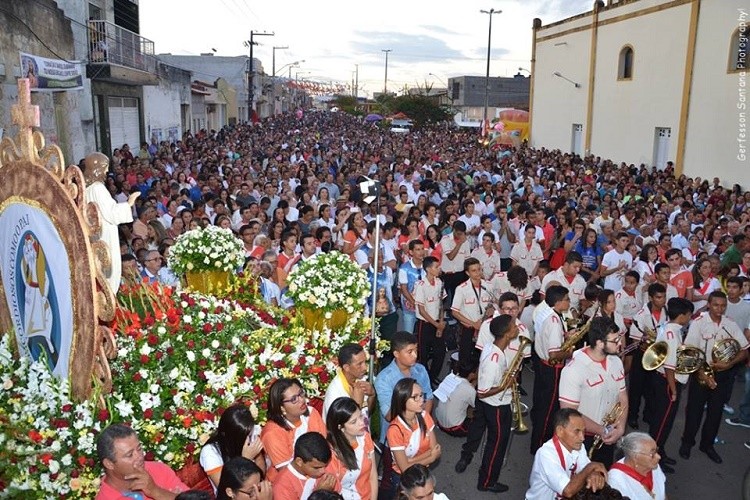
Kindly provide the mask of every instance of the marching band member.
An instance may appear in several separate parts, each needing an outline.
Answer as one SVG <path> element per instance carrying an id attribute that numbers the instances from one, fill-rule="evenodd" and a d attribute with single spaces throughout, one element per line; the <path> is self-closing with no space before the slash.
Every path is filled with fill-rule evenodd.
<path id="1" fill-rule="evenodd" d="M 629 335 L 631 343 L 640 343 L 647 330 L 654 330 L 657 334 L 665 328 L 668 322 L 667 311 L 665 307 L 666 301 L 666 288 L 660 283 L 654 283 L 648 286 L 648 295 L 649 301 L 634 315 Z M 640 408 L 646 382 L 647 374 L 642 365 L 643 349 L 637 349 L 624 359 L 625 365 L 628 369 L 628 394 L 629 406 L 628 425 L 634 429 L 638 429 Z"/>
<path id="2" fill-rule="evenodd" d="M 617 446 L 624 452 L 624 457 L 613 465 L 608 474 L 608 482 L 610 486 L 618 490 L 623 496 L 633 500 L 666 500 L 665 488 L 666 484 L 666 477 L 658 464 L 660 456 L 656 442 L 647 434 L 639 432 L 633 432 L 620 439 Z"/>
<path id="3" fill-rule="evenodd" d="M 621 339 L 616 326 L 611 319 L 604 317 L 596 317 L 591 321 L 588 333 L 588 346 L 576 352 L 571 362 L 562 370 L 559 389 L 560 407 L 578 409 L 584 417 L 586 432 L 586 445 L 590 448 L 597 435 L 601 437 L 603 445 L 600 449 L 594 451 L 593 458 L 607 466 L 613 463 L 614 444 L 624 433 L 628 405 L 623 364 L 618 356 Z M 613 422 L 605 422 L 605 418 L 618 402 L 621 407 L 621 412 Z"/>
<path id="4" fill-rule="evenodd" d="M 580 314 L 580 303 L 583 298 L 586 287 L 586 280 L 579 274 L 583 261 L 581 254 L 572 250 L 566 257 L 565 262 L 560 268 L 547 274 L 542 281 L 541 291 L 544 293 L 552 282 L 557 282 L 568 289 L 571 303 L 570 308 Z"/>
<path id="5" fill-rule="evenodd" d="M 725 316 L 727 301 L 726 295 L 719 291 L 713 291 L 708 298 L 708 311 L 692 322 L 685 340 L 685 344 L 695 346 L 703 350 L 714 372 L 714 378 L 706 377 L 703 370 L 699 370 L 690 380 L 688 388 L 688 399 L 686 409 L 686 421 L 679 453 L 682 458 L 689 459 L 692 446 L 695 444 L 695 436 L 703 418 L 704 406 L 706 406 L 706 416 L 702 429 L 699 449 L 717 464 L 722 463 L 722 459 L 713 446 L 720 425 L 723 408 L 730 398 L 736 373 L 735 366 L 741 366 L 747 359 L 748 342 L 739 326 Z M 735 339 L 739 344 L 741 350 L 728 361 L 711 361 L 713 349 L 716 344 L 724 339 Z M 707 386 L 699 384 L 699 379 L 706 382 Z"/>
<path id="6" fill-rule="evenodd" d="M 478 259 L 482 266 L 484 279 L 489 281 L 496 272 L 500 272 L 501 268 L 500 254 L 495 248 L 495 235 L 491 232 L 485 232 L 482 237 L 480 246 L 479 246 L 471 252 L 471 257 Z"/>
<path id="7" fill-rule="evenodd" d="M 630 271 L 626 273 L 624 280 L 623 288 L 615 293 L 616 307 L 617 312 L 622 315 L 626 326 L 630 327 L 633 318 L 642 307 L 642 294 L 638 289 L 638 285 L 640 281 L 640 275 L 635 271 Z"/>
<path id="8" fill-rule="evenodd" d="M 440 240 L 440 245 L 442 252 L 441 268 L 443 272 L 443 279 L 450 302 L 452 302 L 456 288 L 466 279 L 465 266 L 465 261 L 470 255 L 471 247 L 466 235 L 466 226 L 464 222 L 460 221 L 455 221 L 452 227 L 452 233 L 445 236 Z"/>
<path id="9" fill-rule="evenodd" d="M 666 342 L 668 346 L 667 356 L 664 364 L 649 374 L 646 380 L 648 394 L 645 413 L 649 426 L 649 433 L 658 446 L 658 451 L 661 458 L 661 466 L 664 472 L 673 473 L 676 461 L 666 455 L 664 447 L 672 428 L 679 403 L 682 386 L 687 382 L 689 376 L 675 374 L 675 369 L 677 365 L 677 351 L 682 342 L 682 329 L 690 322 L 694 309 L 693 304 L 686 299 L 674 298 L 669 300 L 668 309 L 669 322 L 664 329 L 658 330 L 656 342 Z"/>
<path id="10" fill-rule="evenodd" d="M 442 303 L 446 296 L 442 280 L 438 277 L 441 271 L 438 259 L 434 257 L 426 257 L 421 265 L 426 274 L 425 278 L 417 282 L 414 288 L 414 298 L 416 305 L 416 315 L 417 319 L 415 331 L 418 341 L 419 356 L 418 361 L 427 368 L 431 381 L 435 382 L 442 368 L 445 355 L 445 345 L 443 334 L 446 324 L 442 316 Z"/>
<path id="11" fill-rule="evenodd" d="M 539 263 L 543 258 L 542 250 L 539 244 L 536 240 L 537 230 L 536 226 L 532 223 L 528 223 L 524 229 L 523 236 L 523 240 L 516 243 L 511 250 L 511 258 L 514 265 L 519 265 L 525 269 L 530 278 L 536 275 Z"/>
<path id="12" fill-rule="evenodd" d="M 513 265 L 508 271 L 495 273 L 490 280 L 490 289 L 494 296 L 498 297 L 506 292 L 512 292 L 517 295 L 519 300 L 520 310 L 524 310 L 525 302 L 533 296 L 533 291 L 530 286 L 528 276 L 523 268 L 519 266 Z"/>
<path id="13" fill-rule="evenodd" d="M 494 313 L 492 318 L 485 320 L 479 330 L 475 348 L 481 352 L 486 345 L 494 342 L 494 338 L 490 330 L 490 325 L 493 318 L 503 314 L 507 314 L 513 317 L 519 329 L 519 333 L 517 337 L 513 339 L 508 347 L 511 352 L 511 357 L 518 352 L 520 342 L 519 337 L 526 337 L 533 341 L 533 338 L 528 329 L 518 318 L 519 310 L 519 300 L 517 295 L 511 292 L 505 292 L 498 298 L 499 306 L 498 310 Z M 523 358 L 527 358 L 531 356 L 531 345 L 526 346 Z"/>
<path id="14" fill-rule="evenodd" d="M 457 286 L 452 303 L 452 314 L 461 325 L 459 341 L 459 363 L 463 366 L 475 368 L 478 366 L 478 356 L 474 348 L 476 336 L 487 311 L 492 303 L 491 297 L 488 291 L 489 284 L 482 279 L 482 272 L 481 265 L 477 259 L 470 257 L 464 262 L 464 270 L 470 278 Z"/>
<path id="15" fill-rule="evenodd" d="M 532 454 L 547 440 L 553 436 L 552 417 L 559 408 L 558 389 L 562 367 L 561 363 L 570 356 L 570 352 L 560 351 L 567 330 L 562 315 L 568 310 L 570 301 L 567 289 L 559 285 L 552 285 L 547 289 L 545 300 L 551 311 L 536 332 L 535 336 L 534 349 L 539 359 L 535 367 L 535 374 L 533 393 L 533 405 L 530 413 L 532 428 L 530 450 Z"/>
<path id="16" fill-rule="evenodd" d="M 627 332 L 627 328 L 623 317 L 616 309 L 616 305 L 615 292 L 608 289 L 604 289 L 599 292 L 598 301 L 600 305 L 599 310 L 599 316 L 605 317 L 614 322 L 617 327 L 617 332 L 623 339 Z"/>
<path id="17" fill-rule="evenodd" d="M 493 343 L 486 345 L 482 352 L 478 374 L 477 397 L 474 419 L 470 426 L 466 442 L 463 447 L 460 460 L 456 465 L 456 472 L 463 472 L 471 461 L 473 453 L 487 428 L 487 438 L 482 458 L 477 486 L 477 490 L 502 493 L 508 490 L 508 485 L 497 482 L 503 462 L 508 442 L 512 417 L 511 405 L 512 397 L 511 384 L 502 385 L 502 381 L 512 359 L 507 348 L 509 344 L 518 334 L 517 322 L 512 316 L 504 314 L 491 319 L 490 330 L 494 339 Z"/>
<path id="18" fill-rule="evenodd" d="M 529 482 L 530 486 L 525 495 L 525 500 L 554 500 L 564 498 L 572 498 L 585 487 L 596 492 L 605 486 L 607 478 L 606 468 L 600 463 L 590 461 L 586 453 L 584 442 L 585 421 L 581 413 L 573 409 L 566 408 L 558 410 L 554 417 L 554 436 L 536 451 Z"/>

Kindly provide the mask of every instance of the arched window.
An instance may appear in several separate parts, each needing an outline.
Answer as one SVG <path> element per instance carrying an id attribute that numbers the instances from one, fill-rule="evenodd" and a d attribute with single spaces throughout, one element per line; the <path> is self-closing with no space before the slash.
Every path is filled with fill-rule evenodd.
<path id="1" fill-rule="evenodd" d="M 730 49 L 728 67 L 728 72 L 737 72 L 747 70 L 748 66 L 747 60 L 748 50 L 748 36 L 750 33 L 745 25 L 741 28 L 737 28 L 732 35 L 730 43 Z"/>
<path id="2" fill-rule="evenodd" d="M 618 71 L 618 80 L 628 80 L 632 79 L 633 74 L 634 52 L 633 48 L 628 44 L 621 49 L 619 56 Z"/>

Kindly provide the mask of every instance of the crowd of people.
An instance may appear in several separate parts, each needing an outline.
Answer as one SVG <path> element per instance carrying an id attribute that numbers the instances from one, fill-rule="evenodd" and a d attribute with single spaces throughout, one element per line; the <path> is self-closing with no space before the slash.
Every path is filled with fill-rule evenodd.
<path id="1" fill-rule="evenodd" d="M 447 435 L 466 439 L 455 472 L 463 474 L 486 436 L 477 485 L 480 491 L 505 492 L 509 487 L 499 481 L 513 422 L 521 411 L 516 404 L 523 364 L 533 366 L 530 451 L 534 457 L 526 499 L 552 499 L 605 491 L 609 498 L 665 498 L 665 481 L 677 463 L 665 449 L 682 392 L 687 391 L 686 421 L 678 454 L 688 460 L 700 432 L 699 449 L 717 464 L 723 462 L 713 445 L 736 378 L 745 362 L 750 334 L 750 192 L 699 178 L 675 177 L 672 163 L 663 170 L 530 147 L 490 152 L 473 132 L 440 125 L 395 135 L 342 113 L 310 112 L 300 119 L 285 115 L 249 125 L 187 134 L 178 143 L 146 144 L 134 155 L 126 145 L 114 152 L 106 185 L 115 200 L 126 201 L 135 191 L 134 223 L 119 225 L 124 282 L 147 280 L 179 286 L 179 280 L 166 265 L 170 247 L 184 231 L 213 224 L 231 231 L 244 243 L 247 267 L 261 278 L 261 291 L 267 303 L 286 308 L 295 306 L 285 292 L 287 275 L 297 263 L 322 252 L 341 251 L 364 268 L 377 291 L 375 306 L 380 336 L 391 342 L 373 386 L 367 382 L 366 352 L 350 344 L 339 353 L 339 371 L 327 391 L 322 414 L 310 406 L 299 381 L 278 379 L 268 392 L 268 421 L 261 431 L 243 407 L 231 407 L 223 413 L 216 434 L 201 451 L 201 462 L 218 498 L 338 498 L 383 498 L 433 498 L 435 483 L 428 468 L 442 456 L 436 426 Z M 119 492 L 142 490 L 149 498 L 172 498 L 183 487 L 154 465 L 144 466 L 138 438 L 121 430 L 98 450 L 107 473 L 104 484 Z M 118 440 L 125 440 L 141 457 L 135 469 L 118 470 Z M 744 401 L 728 424 L 750 428 L 750 377 L 746 377 Z M 358 184 L 366 177 L 379 181 L 379 199 L 367 204 Z M 654 344 L 667 346 L 658 368 L 646 370 L 643 361 Z M 707 362 L 687 375 L 683 344 Z M 378 402 L 381 435 L 371 437 L 368 428 Z M 449 374 L 444 376 L 448 352 L 457 353 Z M 376 448 L 382 451 L 382 475 L 377 473 Z"/>

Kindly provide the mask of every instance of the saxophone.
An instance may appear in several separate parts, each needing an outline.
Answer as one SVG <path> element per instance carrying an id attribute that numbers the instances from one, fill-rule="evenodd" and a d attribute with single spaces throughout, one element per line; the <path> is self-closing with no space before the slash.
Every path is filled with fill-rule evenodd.
<path id="1" fill-rule="evenodd" d="M 623 412 L 622 404 L 618 401 L 613 406 L 606 415 L 602 418 L 602 424 L 605 428 L 614 424 L 619 419 Z M 603 437 L 600 435 L 596 435 L 588 454 L 589 459 L 591 459 L 593 455 L 603 444 Z"/>
<path id="2" fill-rule="evenodd" d="M 565 352 L 572 351 L 579 342 L 586 337 L 591 326 L 591 321 L 595 318 L 599 308 L 598 306 L 594 313 L 584 325 L 577 331 L 576 331 L 565 339 L 561 346 L 560 351 Z"/>

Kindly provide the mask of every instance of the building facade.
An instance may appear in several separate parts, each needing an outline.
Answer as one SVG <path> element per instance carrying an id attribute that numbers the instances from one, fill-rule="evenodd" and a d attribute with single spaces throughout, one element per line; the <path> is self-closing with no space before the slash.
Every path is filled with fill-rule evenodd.
<path id="1" fill-rule="evenodd" d="M 531 111 L 531 145 L 574 152 L 580 155 L 593 154 L 615 161 L 664 167 L 667 161 L 673 161 L 678 175 L 683 173 L 693 177 L 718 177 L 726 184 L 740 183 L 744 187 L 750 186 L 750 164 L 747 159 L 745 72 L 747 43 L 746 28 L 750 9 L 721 0 L 626 0 L 594 3 L 591 11 L 545 26 L 535 18 L 533 28 Z"/>
<path id="2" fill-rule="evenodd" d="M 449 103 L 460 115 L 460 122 L 481 122 L 484 114 L 485 94 L 485 86 L 486 78 L 482 76 L 461 76 L 449 78 L 446 99 Z M 511 108 L 529 110 L 530 78 L 517 73 L 514 77 L 490 77 L 488 95 L 488 115 L 490 119 L 494 118 L 501 109 Z"/>

